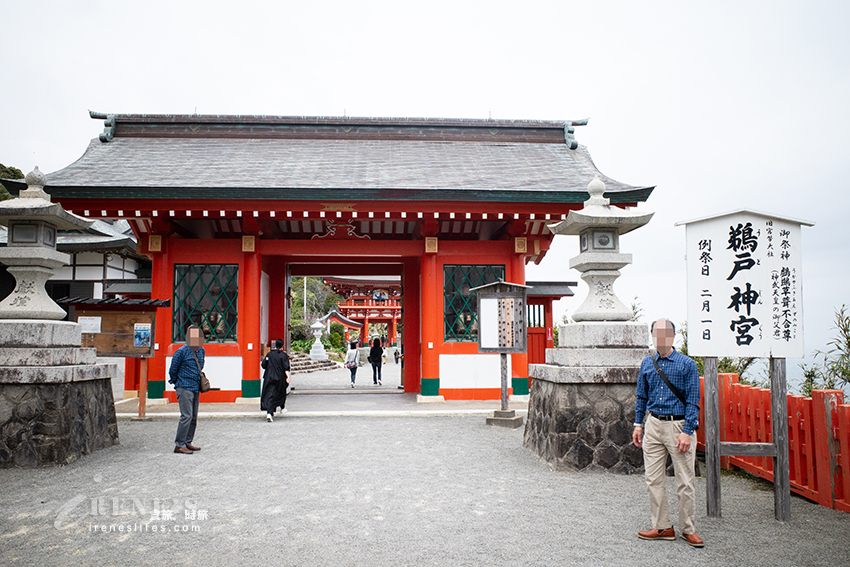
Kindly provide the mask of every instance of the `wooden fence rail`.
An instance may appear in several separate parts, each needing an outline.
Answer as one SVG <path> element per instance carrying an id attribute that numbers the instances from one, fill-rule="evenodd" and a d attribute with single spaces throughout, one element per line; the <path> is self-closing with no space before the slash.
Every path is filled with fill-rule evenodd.
<path id="1" fill-rule="evenodd" d="M 850 405 L 845 405 L 843 392 L 836 390 L 814 390 L 811 398 L 791 394 L 787 395 L 788 409 L 790 479 L 791 491 L 827 507 L 850 513 Z M 772 443 L 770 390 L 739 384 L 736 374 L 719 374 L 720 428 L 721 443 Z M 773 458 L 758 456 L 722 456 L 721 467 L 729 469 L 736 467 L 773 482 Z M 698 448 L 705 451 L 705 427 L 697 431 Z M 700 424 L 704 423 L 704 383 L 701 377 Z"/>

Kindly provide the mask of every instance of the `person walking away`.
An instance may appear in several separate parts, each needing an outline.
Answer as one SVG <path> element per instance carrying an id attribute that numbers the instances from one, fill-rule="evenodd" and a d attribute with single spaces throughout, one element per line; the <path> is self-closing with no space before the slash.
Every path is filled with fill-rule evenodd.
<path id="1" fill-rule="evenodd" d="M 633 444 L 643 448 L 646 481 L 649 495 L 652 529 L 638 532 L 639 538 L 647 540 L 676 540 L 676 535 L 669 516 L 669 507 L 666 491 L 666 466 L 668 455 L 672 458 L 677 486 L 678 504 L 678 519 L 681 538 L 694 547 L 704 547 L 704 542 L 695 532 L 694 471 L 696 447 L 695 431 L 698 426 L 700 392 L 698 370 L 694 361 L 674 349 L 675 329 L 673 323 L 666 319 L 659 319 L 652 324 L 651 331 L 657 353 L 642 360 L 636 390 L 636 402 Z M 645 429 L 643 423 L 647 413 Z"/>
<path id="2" fill-rule="evenodd" d="M 355 388 L 355 379 L 358 366 L 359 366 L 360 356 L 356 341 L 349 343 L 349 348 L 347 351 L 344 366 L 350 370 L 351 376 L 351 387 Z"/>
<path id="3" fill-rule="evenodd" d="M 381 378 L 381 372 L 383 361 L 383 349 L 381 346 L 381 339 L 376 337 L 373 342 L 373 346 L 371 347 L 368 359 L 372 366 L 373 372 L 373 381 L 374 385 L 382 385 Z"/>
<path id="4" fill-rule="evenodd" d="M 191 454 L 202 449 L 192 444 L 196 428 L 199 404 L 200 386 L 200 375 L 205 363 L 205 351 L 203 347 L 203 335 L 199 327 L 192 325 L 187 330 L 188 343 L 180 347 L 173 356 L 169 370 L 169 382 L 174 385 L 180 412 L 180 417 L 176 432 L 174 453 L 185 454 Z"/>
<path id="5" fill-rule="evenodd" d="M 261 410 L 267 413 L 266 420 L 273 423 L 273 416 L 277 408 L 281 407 L 281 413 L 286 413 L 285 405 L 288 385 L 291 383 L 290 360 L 288 355 L 283 348 L 285 342 L 281 339 L 277 339 L 273 350 L 269 351 L 260 364 L 264 370 L 263 383 L 261 395 Z"/>

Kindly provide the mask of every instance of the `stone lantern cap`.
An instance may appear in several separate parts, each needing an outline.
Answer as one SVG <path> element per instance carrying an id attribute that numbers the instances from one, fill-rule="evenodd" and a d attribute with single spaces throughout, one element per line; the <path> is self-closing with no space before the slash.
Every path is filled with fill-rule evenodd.
<path id="1" fill-rule="evenodd" d="M 323 330 L 325 327 L 323 323 L 318 320 L 311 325 L 311 329 L 318 330 Z"/>
<path id="2" fill-rule="evenodd" d="M 51 202 L 48 194 L 42 190 L 46 181 L 44 176 L 37 167 L 24 178 L 28 185 L 27 189 L 20 192 L 19 197 L 0 202 L 0 225 L 9 226 L 10 221 L 38 222 L 39 221 L 49 223 L 59 230 L 76 230 L 88 228 L 94 223 L 78 216 L 65 211 L 60 204 Z"/>
<path id="3" fill-rule="evenodd" d="M 588 184 L 588 192 L 591 198 L 584 202 L 584 208 L 579 211 L 570 211 L 566 219 L 552 225 L 548 225 L 549 230 L 555 234 L 566 235 L 577 235 L 590 228 L 608 228 L 616 231 L 621 235 L 636 229 L 648 223 L 652 217 L 654 213 L 641 213 L 624 210 L 618 207 L 610 205 L 610 199 L 602 197 L 605 191 L 605 184 L 599 178 L 595 178 Z"/>

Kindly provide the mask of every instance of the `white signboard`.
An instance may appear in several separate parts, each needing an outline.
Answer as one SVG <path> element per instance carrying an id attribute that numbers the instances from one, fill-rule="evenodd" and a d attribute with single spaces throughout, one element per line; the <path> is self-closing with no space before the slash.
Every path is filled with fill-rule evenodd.
<path id="1" fill-rule="evenodd" d="M 812 225 L 803 221 L 774 217 L 749 211 L 740 212 L 684 223 L 686 227 L 688 351 L 694 356 L 799 358 L 804 356 L 803 331 L 801 251 L 801 224 Z"/>
<path id="2" fill-rule="evenodd" d="M 98 316 L 81 316 L 77 318 L 77 323 L 80 324 L 82 333 L 97 334 L 101 332 L 101 322 L 102 318 Z"/>

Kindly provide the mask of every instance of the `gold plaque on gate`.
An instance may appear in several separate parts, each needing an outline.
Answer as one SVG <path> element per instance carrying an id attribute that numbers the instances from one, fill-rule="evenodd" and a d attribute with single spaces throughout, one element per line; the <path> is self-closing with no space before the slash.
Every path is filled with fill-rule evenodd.
<path id="1" fill-rule="evenodd" d="M 425 253 L 438 253 L 438 237 L 425 237 Z"/>
<path id="2" fill-rule="evenodd" d="M 150 235 L 148 238 L 148 252 L 162 252 L 162 235 Z"/>
<path id="3" fill-rule="evenodd" d="M 255 252 L 255 236 L 249 235 L 243 235 L 242 238 L 242 252 Z"/>
<path id="4" fill-rule="evenodd" d="M 519 254 L 520 253 L 527 253 L 527 237 L 518 237 L 514 239 L 515 245 L 515 253 Z"/>

